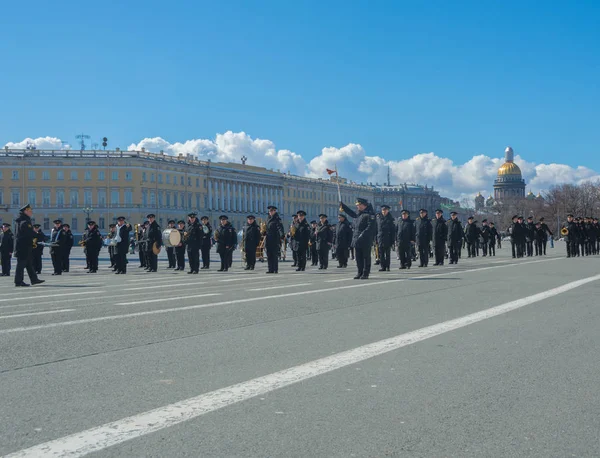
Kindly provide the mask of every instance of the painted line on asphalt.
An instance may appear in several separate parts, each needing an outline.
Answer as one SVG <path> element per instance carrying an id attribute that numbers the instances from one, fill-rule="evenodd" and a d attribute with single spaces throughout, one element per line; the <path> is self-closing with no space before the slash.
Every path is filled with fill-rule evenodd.
<path id="1" fill-rule="evenodd" d="M 220 306 L 261 301 L 286 297 L 298 296 L 298 292 L 263 296 L 218 302 L 147 311 L 116 315 L 111 315 L 63 322 L 51 323 L 0 330 L 0 335 L 21 332 L 91 323 L 106 321 L 118 320 L 128 318 L 194 310 L 203 308 Z M 356 288 L 363 288 L 366 286 L 373 286 L 387 284 L 391 284 L 411 280 L 407 278 L 386 280 L 376 282 L 368 282 L 360 281 L 355 284 L 351 285 L 313 290 L 303 291 L 302 295 L 314 294 Z M 511 265 L 502 265 L 500 266 L 491 266 L 466 270 L 459 272 L 462 273 L 477 272 L 513 266 Z M 458 272 L 451 271 L 442 273 L 418 277 L 412 277 L 419 279 L 433 278 L 448 275 L 454 275 Z M 552 261 L 559 258 L 520 264 L 521 265 Z"/>
<path id="2" fill-rule="evenodd" d="M 81 457 L 182 423 L 212 412 L 330 372 L 380 356 L 413 344 L 474 324 L 558 295 L 592 282 L 600 280 L 600 274 L 569 283 L 549 290 L 474 313 L 368 344 L 243 382 L 174 403 L 41 444 L 8 455 L 4 458 L 20 458 L 46 456 L 58 456 Z"/>
<path id="3" fill-rule="evenodd" d="M 163 302 L 170 302 L 176 300 L 182 300 L 192 298 L 196 298 L 212 296 L 218 296 L 222 293 L 208 293 L 206 294 L 201 294 L 197 295 L 173 297 L 169 296 L 169 297 L 155 299 L 139 301 L 131 302 L 123 302 L 115 304 L 119 306 L 132 305 L 150 303 Z"/>
<path id="4" fill-rule="evenodd" d="M 36 300 L 40 298 L 61 297 L 70 296 L 90 294 L 95 294 L 104 293 L 107 291 L 82 291 L 84 292 L 65 293 L 50 295 L 32 296 L 22 297 L 6 298 L 0 299 L 0 302 L 15 301 L 22 301 L 20 300 L 28 301 L 32 301 Z M 35 288 L 39 291 L 42 289 Z"/>
<path id="5" fill-rule="evenodd" d="M 189 282 L 184 283 L 168 283 L 159 285 L 127 288 L 122 289 L 122 291 L 137 291 L 141 290 L 154 289 L 172 287 L 181 286 L 185 286 L 194 287 L 192 286 L 207 284 L 204 282 Z"/>
<path id="6" fill-rule="evenodd" d="M 33 316 L 49 314 L 57 313 L 61 313 L 72 312 L 76 310 L 74 309 L 59 309 L 61 310 L 56 310 L 37 312 L 27 313 L 23 313 L 11 315 L 0 316 L 0 320 L 4 319 L 15 318 Z"/>
<path id="7" fill-rule="evenodd" d="M 313 283 L 299 283 L 301 284 L 282 285 L 278 286 L 268 287 L 256 288 L 248 289 L 248 291 L 261 291 L 277 289 L 288 288 L 298 287 L 311 285 Z"/>

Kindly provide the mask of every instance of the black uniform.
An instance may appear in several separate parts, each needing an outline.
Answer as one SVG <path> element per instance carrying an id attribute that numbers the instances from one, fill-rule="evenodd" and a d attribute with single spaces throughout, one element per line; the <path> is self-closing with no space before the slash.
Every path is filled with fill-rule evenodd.
<path id="1" fill-rule="evenodd" d="M 220 256 L 221 264 L 219 271 L 227 271 L 232 264 L 232 255 L 237 243 L 237 233 L 231 224 L 228 221 L 225 225 L 221 225 L 216 231 L 218 233 L 217 240 L 217 252 Z"/>
<path id="2" fill-rule="evenodd" d="M 448 237 L 449 259 L 449 264 L 457 264 L 458 262 L 462 242 L 464 238 L 464 233 L 462 225 L 458 218 L 454 219 L 447 220 L 448 230 Z"/>
<path id="3" fill-rule="evenodd" d="M 316 243 L 316 226 L 313 228 L 311 224 L 310 231 L 310 242 L 311 262 L 311 266 L 315 266 L 318 265 L 318 255 Z"/>
<path id="4" fill-rule="evenodd" d="M 483 224 L 480 230 L 480 236 L 482 240 L 481 249 L 482 247 L 483 257 L 487 256 L 488 252 L 489 242 L 491 233 L 490 232 L 490 228 L 487 224 Z"/>
<path id="5" fill-rule="evenodd" d="M 63 229 L 63 241 L 64 243 L 62 251 L 62 272 L 69 272 L 70 268 L 70 256 L 72 248 L 74 244 L 74 237 L 72 231 L 69 229 Z"/>
<path id="6" fill-rule="evenodd" d="M 349 248 L 351 244 L 352 240 L 352 229 L 350 223 L 345 219 L 342 221 L 338 222 L 336 233 L 336 257 L 338 261 L 340 267 L 347 267 L 349 252 Z"/>
<path id="7" fill-rule="evenodd" d="M 430 246 L 433 236 L 433 230 L 431 220 L 427 216 L 423 217 L 420 217 L 415 220 L 416 238 L 416 244 L 418 248 L 420 265 L 422 267 L 427 267 L 429 262 Z"/>
<path id="8" fill-rule="evenodd" d="M 416 241 L 416 228 L 413 220 L 409 217 L 405 219 L 399 218 L 397 224 L 397 229 L 396 238 L 400 260 L 400 269 L 410 269 L 412 262 L 412 246 Z"/>
<path id="9" fill-rule="evenodd" d="M 41 229 L 36 233 L 37 242 L 38 243 L 36 248 L 32 250 L 33 262 L 34 269 L 38 275 L 42 270 L 42 262 L 44 246 L 40 242 L 45 242 L 47 238 Z"/>
<path id="10" fill-rule="evenodd" d="M 142 224 L 138 228 L 138 242 L 137 246 L 140 265 L 139 267 L 143 268 L 147 267 L 146 250 L 145 236 L 146 232 L 146 228 Z"/>
<path id="11" fill-rule="evenodd" d="M 380 266 L 380 271 L 389 271 L 391 263 L 390 256 L 392 246 L 394 245 L 396 230 L 394 217 L 388 211 L 387 215 L 378 214 L 376 219 L 377 227 L 377 231 L 376 242 L 379 254 Z"/>
<path id="12" fill-rule="evenodd" d="M 111 264 L 110 265 L 111 268 L 116 271 L 116 264 L 115 255 L 116 249 L 115 251 L 115 246 L 109 244 L 108 247 L 109 259 Z M 116 235 L 115 232 L 111 231 L 107 234 L 107 239 L 110 240 L 114 239 Z"/>
<path id="13" fill-rule="evenodd" d="M 294 222 L 290 227 L 290 232 L 286 235 L 288 235 L 289 245 L 292 252 L 292 254 L 293 262 L 292 267 L 296 267 L 298 264 L 298 244 L 294 237 L 291 234 L 291 227 L 296 224 Z"/>
<path id="14" fill-rule="evenodd" d="M 9 227 L 4 233 L 3 231 L 2 236 L 0 243 L 0 260 L 2 267 L 2 276 L 10 276 L 11 264 L 11 259 L 14 248 L 14 237 L 12 232 Z"/>
<path id="15" fill-rule="evenodd" d="M 567 251 L 567 257 L 573 257 L 576 255 L 577 247 L 577 236 L 578 230 L 577 225 L 574 220 L 570 222 L 566 222 L 563 226 L 565 228 L 570 232 L 564 237 L 565 239 Z"/>
<path id="16" fill-rule="evenodd" d="M 243 228 L 242 247 L 245 253 L 246 265 L 245 270 L 254 270 L 256 262 L 256 252 L 261 239 L 260 228 L 254 219 L 251 224 L 247 222 Z"/>
<path id="17" fill-rule="evenodd" d="M 298 220 L 295 224 L 295 234 L 294 238 L 298 246 L 297 245 L 298 256 L 297 260 L 298 266 L 298 271 L 304 271 L 306 266 L 307 258 L 308 245 L 311 235 L 311 228 L 308 222 L 304 218 L 302 221 Z"/>
<path id="18" fill-rule="evenodd" d="M 65 241 L 63 239 L 64 232 L 63 232 L 62 226 L 59 228 L 54 227 L 51 232 L 51 236 L 50 240 L 53 245 L 50 249 L 50 253 L 54 270 L 53 275 L 61 275 L 62 273 L 63 254 L 62 253 Z"/>
<path id="19" fill-rule="evenodd" d="M 319 259 L 319 269 L 327 269 L 328 265 L 329 251 L 330 251 L 333 239 L 333 234 L 331 230 L 330 225 L 326 219 L 324 223 L 320 222 L 317 226 L 316 233 L 317 250 Z"/>
<path id="20" fill-rule="evenodd" d="M 203 234 L 202 227 L 196 218 L 193 222 L 188 222 L 185 231 L 188 234 L 185 242 L 185 248 L 187 251 L 190 268 L 189 273 L 195 274 L 199 273 L 200 267 L 200 250 L 203 238 Z M 179 263 L 183 267 L 184 260 Z M 183 256 L 182 252 L 181 256 Z"/>
<path id="21" fill-rule="evenodd" d="M 283 225 L 277 212 L 273 214 L 269 216 L 266 223 L 267 227 L 265 246 L 267 251 L 268 269 L 267 273 L 278 273 L 278 264 L 281 247 L 281 241 L 285 235 Z"/>
<path id="22" fill-rule="evenodd" d="M 86 249 L 87 257 L 89 264 L 89 273 L 96 273 L 98 269 L 98 259 L 99 255 L 102 245 L 102 237 L 100 232 L 97 226 L 92 227 L 94 228 L 88 230 L 88 233 L 86 241 Z"/>
<path id="23" fill-rule="evenodd" d="M 15 246 L 13 254 L 17 259 L 15 275 L 15 285 L 19 286 L 24 284 L 24 270 L 26 269 L 32 284 L 43 282 L 37 276 L 33 267 L 32 256 L 33 244 L 33 240 L 36 236 L 31 223 L 31 218 L 22 212 L 16 220 Z"/>
<path id="24" fill-rule="evenodd" d="M 448 235 L 448 228 L 446 220 L 442 217 L 438 218 L 432 219 L 432 243 L 434 251 L 435 261 L 435 265 L 443 265 L 444 261 L 446 246 L 446 242 Z"/>
<path id="25" fill-rule="evenodd" d="M 353 230 L 351 247 L 354 248 L 358 272 L 356 278 L 367 279 L 370 274 L 371 266 L 371 250 L 373 245 L 373 241 L 376 235 L 376 215 L 370 203 L 365 209 L 356 213 L 343 203 L 342 205 L 344 212 L 353 218 L 352 226 Z"/>
<path id="26" fill-rule="evenodd" d="M 469 259 L 476 256 L 476 246 L 477 240 L 479 236 L 479 229 L 475 222 L 466 224 L 468 225 L 465 228 L 465 238 L 467 245 L 467 250 Z"/>
<path id="27" fill-rule="evenodd" d="M 210 265 L 210 258 L 211 242 L 213 234 L 213 230 L 210 224 L 211 223 L 207 223 L 202 225 L 202 236 L 200 246 L 202 261 L 203 269 L 209 269 Z M 204 227 L 208 228 L 208 232 L 204 233 Z"/>
<path id="28" fill-rule="evenodd" d="M 496 254 L 496 242 L 497 238 L 499 241 L 499 235 L 497 229 L 494 227 L 490 227 L 489 232 L 489 238 L 488 247 L 489 255 L 491 256 L 495 256 Z"/>
<path id="29" fill-rule="evenodd" d="M 526 257 L 532 257 L 534 253 L 535 232 L 536 232 L 535 228 L 535 224 L 533 222 L 529 222 L 525 224 L 525 230 L 526 252 Z"/>
<path id="30" fill-rule="evenodd" d="M 160 227 L 156 221 L 153 221 L 148 227 L 146 231 L 146 256 L 149 269 L 147 269 L 151 272 L 157 272 L 158 262 L 158 257 L 153 251 L 153 247 L 156 242 L 158 247 L 162 247 L 162 235 Z"/>
<path id="31" fill-rule="evenodd" d="M 117 225 L 115 237 L 118 241 L 116 246 L 114 246 L 114 256 L 116 271 L 116 273 L 122 274 L 126 274 L 127 268 L 127 255 L 129 248 L 129 235 L 132 228 L 130 224 L 124 224 L 121 226 Z"/>

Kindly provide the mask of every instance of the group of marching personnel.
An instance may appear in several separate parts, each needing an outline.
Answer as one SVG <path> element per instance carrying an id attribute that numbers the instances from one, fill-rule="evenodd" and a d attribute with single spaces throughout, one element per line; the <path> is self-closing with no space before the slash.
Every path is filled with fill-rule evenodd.
<path id="1" fill-rule="evenodd" d="M 373 250 L 380 271 L 390 271 L 392 250 L 396 250 L 401 269 L 410 269 L 414 261 L 419 260 L 419 267 L 427 267 L 431 256 L 436 266 L 442 266 L 447 257 L 450 264 L 457 264 L 465 247 L 469 258 L 479 256 L 495 256 L 496 247 L 501 248 L 501 237 L 493 222 L 482 220 L 480 227 L 471 215 L 464 227 L 456 212 L 450 212 L 450 218 L 446 221 L 443 210 L 437 209 L 431 220 L 426 209 L 421 209 L 417 218 L 413 220 L 408 210 L 402 210 L 400 218 L 396 219 L 391 215 L 389 206 L 383 205 L 377 214 L 367 199 L 357 198 L 355 211 L 341 201 L 337 224 L 331 225 L 326 214 L 319 214 L 319 221 L 308 222 L 304 210 L 297 211 L 287 233 L 275 206 L 269 206 L 267 221 L 259 225 L 254 215 L 249 215 L 242 231 L 241 249 L 246 270 L 254 270 L 258 256 L 266 251 L 268 266 L 266 274 L 278 274 L 280 259 L 284 259 L 287 242 L 292 248 L 295 271 L 305 271 L 308 260 L 320 270 L 327 270 L 330 256 L 338 262 L 338 268 L 346 268 L 350 257 L 356 260 L 357 272 L 355 279 L 366 279 L 370 276 Z M 132 227 L 124 217 L 117 217 L 117 224 L 110 224 L 108 236 L 103 237 L 95 221 L 89 221 L 79 244 L 83 245 L 88 273 L 97 273 L 98 259 L 102 246 L 108 246 L 111 266 L 116 275 L 127 273 L 127 253 L 139 252 L 140 268 L 156 273 L 158 256 L 165 239 L 165 232 L 177 231 L 179 236 L 175 245 L 167 244 L 168 269 L 185 270 L 185 256 L 187 252 L 190 274 L 198 274 L 200 269 L 210 269 L 210 250 L 214 244 L 221 260 L 219 272 L 227 272 L 232 266 L 233 253 L 238 244 L 237 233 L 225 215 L 219 216 L 220 226 L 213 230 L 206 215 L 199 219 L 196 213 L 189 213 L 186 220 L 169 220 L 167 229 L 162 231 L 153 214 L 148 214 L 146 222 Z M 32 284 L 44 282 L 36 276 L 42 272 L 42 258 L 44 247 L 49 247 L 54 276 L 69 271 L 69 260 L 74 238 L 69 226 L 57 218 L 49 235 L 44 234 L 39 224 L 31 224 L 32 208 L 28 205 L 21 207 L 14 236 L 8 223 L 3 224 L 0 242 L 0 258 L 3 276 L 10 276 L 11 257 L 17 257 L 15 286 L 30 286 L 23 281 L 26 268 Z M 507 231 L 510 236 L 513 259 L 517 258 L 546 255 L 547 243 L 554 235 L 542 217 L 536 223 L 531 216 L 526 219 L 515 214 Z M 560 232 L 566 242 L 567 257 L 600 255 L 600 226 L 597 218 L 576 218 L 570 213 Z"/>

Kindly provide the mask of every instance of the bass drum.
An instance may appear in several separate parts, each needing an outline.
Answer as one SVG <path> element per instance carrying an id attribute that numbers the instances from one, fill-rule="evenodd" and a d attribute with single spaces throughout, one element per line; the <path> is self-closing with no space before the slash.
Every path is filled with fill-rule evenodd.
<path id="1" fill-rule="evenodd" d="M 174 247 L 178 246 L 181 241 L 181 235 L 178 230 L 173 228 L 168 228 L 170 229 L 166 229 L 162 232 L 162 236 L 163 244 L 167 247 Z"/>

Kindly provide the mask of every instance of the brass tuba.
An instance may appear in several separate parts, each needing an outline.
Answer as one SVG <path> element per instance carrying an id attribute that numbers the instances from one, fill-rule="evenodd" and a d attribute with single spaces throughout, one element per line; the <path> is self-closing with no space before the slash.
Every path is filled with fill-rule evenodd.
<path id="1" fill-rule="evenodd" d="M 214 231 L 213 236 L 215 241 L 218 241 L 219 237 L 219 231 L 218 229 Z"/>
<path id="2" fill-rule="evenodd" d="M 264 236 L 267 232 L 267 228 L 266 221 L 265 223 L 264 221 L 260 223 L 260 234 Z"/>
<path id="3" fill-rule="evenodd" d="M 290 233 L 291 237 L 295 237 L 296 232 L 297 230 L 296 226 L 292 224 L 290 228 Z"/>
<path id="4" fill-rule="evenodd" d="M 38 240 L 37 238 L 33 238 L 32 243 L 33 241 L 33 249 L 36 249 L 37 247 L 37 240 Z"/>
<path id="5" fill-rule="evenodd" d="M 560 232 L 562 236 L 566 236 L 570 233 L 569 232 L 568 228 L 564 227 L 563 227 Z"/>

